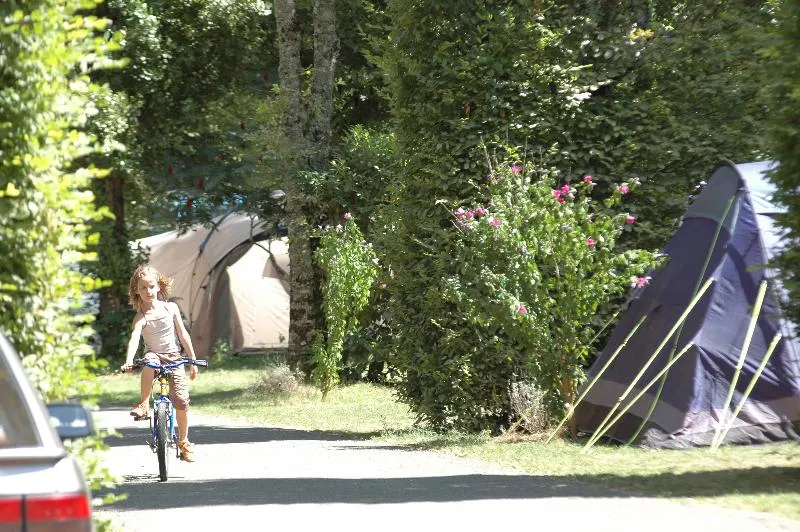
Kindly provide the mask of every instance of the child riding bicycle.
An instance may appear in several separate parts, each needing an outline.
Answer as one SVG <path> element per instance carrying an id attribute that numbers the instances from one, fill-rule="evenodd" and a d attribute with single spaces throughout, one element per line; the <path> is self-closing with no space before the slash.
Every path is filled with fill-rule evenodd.
<path id="1" fill-rule="evenodd" d="M 137 312 L 132 323 L 132 330 L 127 349 L 126 362 L 120 367 L 124 371 L 132 371 L 134 357 L 138 349 L 140 337 L 144 340 L 145 349 L 144 361 L 156 364 L 169 364 L 182 360 L 181 345 L 189 358 L 196 359 L 191 339 L 183 323 L 177 304 L 166 301 L 172 280 L 149 266 L 139 266 L 133 274 L 129 283 L 129 301 Z M 183 365 L 173 371 L 170 378 L 170 397 L 175 407 L 179 439 L 178 446 L 181 459 L 188 462 L 194 462 L 193 446 L 188 439 L 188 425 L 189 393 Z M 141 371 L 140 392 L 140 402 L 134 405 L 130 413 L 137 419 L 146 419 L 149 415 L 149 399 L 152 389 L 155 370 L 144 366 Z M 189 368 L 189 376 L 193 381 L 197 375 L 197 368 L 193 363 Z"/>

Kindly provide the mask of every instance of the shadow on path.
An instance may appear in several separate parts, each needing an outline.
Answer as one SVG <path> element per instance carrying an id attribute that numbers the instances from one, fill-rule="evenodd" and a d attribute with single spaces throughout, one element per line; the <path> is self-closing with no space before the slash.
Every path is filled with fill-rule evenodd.
<path id="1" fill-rule="evenodd" d="M 738 483 L 733 487 L 724 483 L 730 472 L 674 474 L 664 474 L 647 477 L 616 477 L 612 475 L 580 475 L 568 477 L 516 475 L 464 475 L 425 477 L 362 479 L 336 478 L 259 478 L 189 481 L 171 480 L 163 484 L 156 481 L 122 485 L 119 491 L 128 494 L 128 499 L 110 507 L 115 510 L 143 510 L 152 508 L 152 500 L 168 501 L 169 508 L 181 508 L 220 505 L 312 504 L 326 503 L 383 504 L 418 502 L 447 502 L 504 499 L 534 499 L 558 497 L 603 498 L 625 498 L 633 496 L 609 487 L 609 483 L 621 488 L 632 483 L 638 486 L 644 483 L 668 487 L 650 495 L 675 497 L 688 496 L 717 496 L 729 493 L 757 493 L 765 491 L 763 479 L 753 479 L 756 487 L 748 492 L 746 483 Z M 737 470 L 735 474 L 756 477 L 797 474 L 797 470 L 792 468 L 767 468 L 763 469 Z M 715 489 L 697 492 L 697 477 L 704 477 L 702 484 L 714 485 Z M 800 491 L 800 485 L 795 484 L 793 491 Z"/>
<path id="2" fill-rule="evenodd" d="M 314 440 L 323 441 L 363 440 L 371 437 L 375 434 L 317 431 L 308 431 L 282 428 L 260 427 L 249 427 L 197 425 L 191 427 L 189 436 L 191 441 L 197 444 L 207 445 L 213 444 L 248 443 L 280 441 L 309 441 Z M 105 438 L 105 443 L 110 447 L 117 447 L 144 444 L 146 438 L 149 434 L 150 429 L 147 421 L 140 421 L 140 426 L 135 428 L 115 428 L 117 435 Z"/>

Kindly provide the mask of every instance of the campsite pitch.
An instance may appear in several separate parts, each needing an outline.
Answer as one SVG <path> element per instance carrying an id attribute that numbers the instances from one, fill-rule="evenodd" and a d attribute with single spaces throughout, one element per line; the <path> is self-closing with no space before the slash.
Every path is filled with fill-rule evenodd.
<path id="1" fill-rule="evenodd" d="M 286 369 L 267 357 L 231 357 L 215 364 L 192 383 L 193 412 L 215 416 L 234 417 L 248 424 L 272 427 L 291 427 L 314 434 L 320 433 L 343 440 L 367 440 L 406 449 L 436 450 L 553 478 L 577 480 L 631 496 L 697 502 L 736 509 L 745 509 L 779 515 L 800 521 L 800 447 L 795 443 L 761 446 L 724 446 L 716 452 L 700 449 L 681 451 L 652 451 L 633 447 L 624 448 L 597 444 L 590 453 L 582 453 L 580 443 L 557 439 L 548 445 L 535 441 L 503 443 L 482 435 L 435 434 L 413 427 L 414 416 L 405 406 L 396 402 L 389 388 L 366 383 L 337 387 L 323 402 L 317 390 L 301 384 L 289 393 Z M 101 392 L 96 398 L 100 404 L 126 406 L 134 400 L 131 375 L 108 375 L 98 378 Z"/>
<path id="2" fill-rule="evenodd" d="M 233 422 L 227 419 L 196 415 L 191 436 L 197 444 L 197 463 L 172 463 L 170 481 L 158 483 L 156 459 L 142 440 L 147 427 L 132 422 L 125 408 L 106 408 L 95 416 L 99 426 L 116 428 L 122 437 L 109 439 L 108 464 L 123 481 L 118 491 L 127 494 L 127 500 L 98 511 L 99 518 L 110 518 L 116 530 L 131 532 L 156 530 L 164 520 L 197 530 L 258 530 L 288 526 L 332 530 L 430 530 L 433 526 L 459 530 L 513 529 L 574 523 L 595 531 L 702 530 L 707 532 L 800 531 L 800 522 L 765 514 L 637 497 L 563 477 L 532 475 L 513 469 L 428 451 L 411 451 L 388 443 L 348 440 L 335 433 L 285 429 Z"/>

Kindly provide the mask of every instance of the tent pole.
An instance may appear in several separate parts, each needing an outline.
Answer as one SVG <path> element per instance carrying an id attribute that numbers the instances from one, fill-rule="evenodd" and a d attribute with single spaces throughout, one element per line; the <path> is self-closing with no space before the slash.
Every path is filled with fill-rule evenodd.
<path id="1" fill-rule="evenodd" d="M 545 442 L 545 444 L 548 444 L 564 424 L 574 413 L 577 407 L 598 380 L 615 359 L 620 352 L 627 344 L 630 339 L 647 318 L 647 313 L 642 317 L 621 343 L 608 360 L 591 381 L 585 388 L 573 405 L 571 405 L 567 413 Z"/>
<path id="2" fill-rule="evenodd" d="M 710 245 L 700 274 L 697 279 L 693 293 L 696 293 L 699 285 L 705 275 L 709 265 L 720 234 L 725 221 L 734 202 L 738 196 L 738 188 L 731 197 L 728 202 L 722 216 L 717 224 L 714 236 Z M 649 409 L 638 428 L 625 445 L 629 445 L 638 438 L 641 431 L 649 420 L 659 400 L 668 375 L 665 374 L 660 384 Z M 681 327 L 672 345 L 668 359 L 671 360 L 677 347 L 682 331 Z"/>
<path id="3" fill-rule="evenodd" d="M 777 345 L 782 337 L 781 333 L 777 333 L 770 344 L 756 372 L 747 387 L 740 401 L 726 425 L 719 438 L 714 444 L 712 441 L 712 449 L 717 449 L 728 433 L 739 414 L 743 406 L 752 390 L 766 366 Z"/>
<path id="4" fill-rule="evenodd" d="M 594 342 L 613 321 L 620 313 L 623 307 L 620 307 L 595 335 L 586 345 L 590 345 L 594 343 Z"/>
<path id="5" fill-rule="evenodd" d="M 583 450 L 587 450 L 595 443 L 635 404 L 658 379 L 668 371 L 670 367 L 676 363 L 694 344 L 690 342 L 677 354 L 668 363 L 651 381 L 647 383 L 637 395 L 610 421 L 600 433 L 595 433 L 587 444 L 587 447 Z"/>
<path id="6" fill-rule="evenodd" d="M 755 303 L 753 307 L 749 324 L 737 363 L 733 377 L 731 381 L 727 395 L 721 411 L 721 416 L 712 443 L 712 448 L 716 448 L 720 442 L 719 437 L 726 422 L 728 410 L 749 348 L 760 311 L 762 307 L 767 286 L 767 281 L 762 279 Z"/>
<path id="7" fill-rule="evenodd" d="M 608 421 L 617 409 L 644 374 L 676 330 L 682 324 L 705 293 L 714 281 L 714 277 L 710 277 L 704 284 L 701 289 L 694 297 L 668 333 L 620 397 L 596 430 L 596 434 L 603 431 Z M 594 444 L 591 438 L 583 450 L 587 450 Z"/>

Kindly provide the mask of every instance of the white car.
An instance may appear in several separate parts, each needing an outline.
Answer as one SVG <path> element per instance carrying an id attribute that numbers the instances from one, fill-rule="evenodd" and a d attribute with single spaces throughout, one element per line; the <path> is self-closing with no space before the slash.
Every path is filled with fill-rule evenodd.
<path id="1" fill-rule="evenodd" d="M 0 333 L 0 532 L 88 532 L 93 530 L 90 492 L 78 467 L 65 451 L 58 433 L 51 424 L 51 418 L 40 397 L 25 376 L 18 355 L 6 338 Z M 74 405 L 71 416 L 72 436 L 87 435 L 92 423 L 79 420 L 85 415 L 88 421 L 88 413 L 79 405 Z M 84 431 L 79 430 L 79 425 L 87 425 Z"/>

